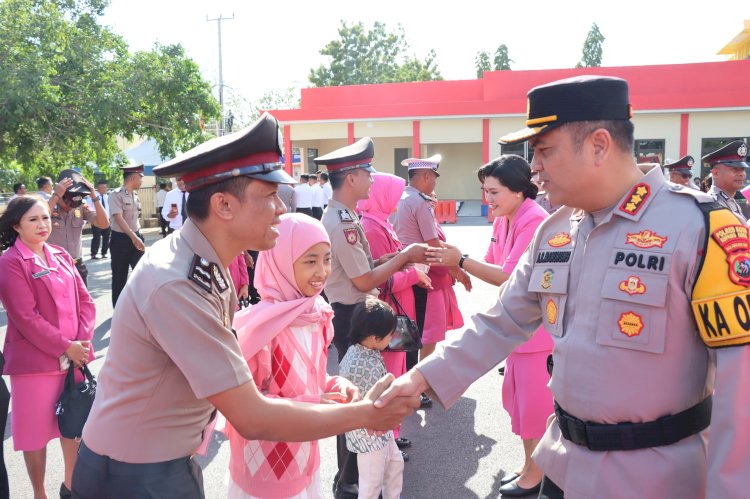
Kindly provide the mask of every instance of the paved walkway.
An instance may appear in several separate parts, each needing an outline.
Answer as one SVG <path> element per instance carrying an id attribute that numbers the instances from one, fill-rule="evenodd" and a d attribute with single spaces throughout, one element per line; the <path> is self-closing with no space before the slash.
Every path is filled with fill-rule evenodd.
<path id="1" fill-rule="evenodd" d="M 454 407 L 447 411 L 436 405 L 431 409 L 418 411 L 402 426 L 402 435 L 412 440 L 413 446 L 408 451 L 412 458 L 405 468 L 403 497 L 407 499 L 430 498 L 474 498 L 497 497 L 491 492 L 498 489 L 500 477 L 521 465 L 523 457 L 520 440 L 510 433 L 509 418 L 502 408 L 500 396 L 501 377 L 494 368 L 470 388 Z M 110 322 L 112 311 L 110 293 L 110 265 L 108 259 L 88 261 L 90 291 L 96 303 L 98 314 L 94 340 L 98 358 L 91 365 L 96 374 L 100 369 L 109 344 Z M 479 257 L 484 256 L 491 233 L 491 225 L 479 217 L 460 217 L 458 224 L 444 226 L 449 241 L 459 245 L 463 252 Z M 226 498 L 228 443 L 217 433 L 207 456 L 200 459 L 203 470 L 207 499 Z M 13 498 L 32 498 L 32 493 L 21 453 L 13 451 L 8 425 L 5 432 L 4 447 Z M 497 289 L 474 279 L 474 290 L 467 294 L 460 285 L 456 288 L 458 300 L 467 323 L 471 314 L 488 309 L 495 301 Z M 46 482 L 49 497 L 56 497 L 63 474 L 61 451 L 56 441 L 48 444 L 48 458 Z M 336 468 L 335 439 L 329 438 L 321 442 L 321 470 L 324 497 L 332 497 L 330 486 Z M 159 239 L 158 229 L 147 229 L 145 233 L 148 245 Z M 3 310 L 0 314 L 0 341 L 5 339 L 5 315 Z M 83 245 L 85 255 L 90 240 L 86 238 Z M 332 361 L 329 365 L 332 373 L 336 366 Z M 448 334 L 461 334 L 457 331 Z"/>

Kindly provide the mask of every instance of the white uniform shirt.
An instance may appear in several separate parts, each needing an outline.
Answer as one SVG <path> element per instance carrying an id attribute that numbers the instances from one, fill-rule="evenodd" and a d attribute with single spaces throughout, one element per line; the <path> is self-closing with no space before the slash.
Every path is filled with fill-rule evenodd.
<path id="1" fill-rule="evenodd" d="M 319 184 L 314 185 L 310 186 L 312 193 L 312 206 L 317 207 L 322 209 L 327 204 L 327 200 L 325 194 L 323 190 Z"/>
<path id="2" fill-rule="evenodd" d="M 326 198 L 326 200 L 325 204 L 328 204 L 332 198 L 332 188 L 330 184 L 330 182 L 325 182 L 327 183 L 321 185 L 322 188 Z"/>
<path id="3" fill-rule="evenodd" d="M 295 190 L 295 194 L 296 208 L 312 208 L 313 195 L 313 191 L 307 183 L 296 185 Z"/>
<path id="4" fill-rule="evenodd" d="M 158 208 L 164 207 L 165 199 L 169 191 L 167 191 L 164 189 L 160 189 L 156 194 L 156 204 Z"/>
<path id="5" fill-rule="evenodd" d="M 109 195 L 107 194 L 102 195 L 97 193 L 97 196 L 101 199 L 100 204 L 101 203 L 108 218 L 109 216 Z M 95 205 L 90 196 L 85 197 L 87 204 L 92 211 L 96 211 Z"/>
<path id="6" fill-rule="evenodd" d="M 162 209 L 162 217 L 169 222 L 169 227 L 174 230 L 180 229 L 184 223 L 182 211 L 182 197 L 183 191 L 176 189 L 167 192 Z M 168 215 L 171 210 L 173 204 L 175 204 L 177 208 L 177 216 L 172 219 L 168 218 Z M 186 203 L 190 193 L 185 192 Z"/>

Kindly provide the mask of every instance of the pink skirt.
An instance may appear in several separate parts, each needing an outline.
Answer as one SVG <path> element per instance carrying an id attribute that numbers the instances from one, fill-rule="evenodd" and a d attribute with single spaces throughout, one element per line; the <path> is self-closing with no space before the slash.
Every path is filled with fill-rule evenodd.
<path id="1" fill-rule="evenodd" d="M 439 342 L 445 339 L 447 331 L 461 328 L 464 324 L 462 316 L 458 306 L 455 293 L 452 287 L 441 288 L 443 289 L 428 290 L 422 341 L 423 344 L 431 344 Z"/>
<path id="2" fill-rule="evenodd" d="M 540 439 L 545 432 L 548 418 L 553 411 L 553 397 L 547 385 L 550 377 L 547 371 L 546 362 L 549 351 L 532 353 L 520 353 L 514 352 L 507 358 L 502 388 L 502 396 L 503 406 L 510 416 L 513 433 L 518 435 L 523 439 Z"/>
<path id="3" fill-rule="evenodd" d="M 44 448 L 50 440 L 61 437 L 55 412 L 55 405 L 62 392 L 66 373 L 52 373 L 10 376 L 12 409 L 11 416 L 11 431 L 15 451 L 35 451 Z"/>

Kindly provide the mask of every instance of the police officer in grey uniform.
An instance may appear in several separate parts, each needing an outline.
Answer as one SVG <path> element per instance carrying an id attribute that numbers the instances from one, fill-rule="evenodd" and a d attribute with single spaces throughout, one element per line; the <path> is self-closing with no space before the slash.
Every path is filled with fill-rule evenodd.
<path id="1" fill-rule="evenodd" d="M 91 183 L 75 170 L 68 169 L 60 172 L 54 191 L 48 202 L 50 209 L 52 229 L 48 242 L 61 247 L 70 254 L 81 277 L 86 285 L 88 272 L 82 256 L 82 236 L 83 228 L 86 222 L 101 229 L 108 229 L 109 223 L 107 215 L 101 204 L 101 200 Z M 92 211 L 84 201 L 84 197 L 89 196 L 96 209 Z"/>
<path id="2" fill-rule="evenodd" d="M 375 296 L 379 294 L 378 287 L 384 284 L 393 274 L 409 263 L 424 262 L 425 245 L 410 245 L 400 252 L 382 257 L 377 261 L 373 261 L 368 242 L 355 210 L 357 201 L 369 198 L 374 150 L 373 141 L 368 137 L 364 137 L 355 143 L 314 159 L 317 166 L 326 166 L 333 191 L 333 195 L 324 212 L 321 220 L 330 238 L 332 257 L 330 275 L 325 285 L 325 293 L 334 311 L 334 342 L 340 362 L 350 344 L 349 337 L 351 315 L 357 303 L 362 302 L 368 294 Z M 356 455 L 348 452 L 343 435 L 338 435 L 337 446 L 339 470 L 335 493 L 337 498 L 356 497 L 358 479 Z"/>
<path id="3" fill-rule="evenodd" d="M 747 227 L 705 194 L 666 182 L 658 168 L 643 176 L 633 158 L 633 128 L 626 81 L 602 76 L 580 76 L 536 87 L 528 93 L 527 129 L 501 138 L 503 144 L 530 140 L 535 150 L 532 167 L 553 202 L 566 205 L 544 221 L 490 311 L 474 315 L 464 335 L 439 344 L 435 354 L 398 379 L 377 405 L 387 404 L 390 395 L 416 394 L 430 387 L 444 406 L 450 407 L 471 383 L 496 365 L 543 324 L 555 341 L 550 387 L 555 399 L 555 416 L 532 457 L 545 474 L 539 497 L 593 498 L 744 497 L 750 460 L 746 371 L 750 361 L 750 305 L 750 241 Z M 460 255 L 453 248 L 444 251 L 444 263 L 453 264 Z"/>
<path id="4" fill-rule="evenodd" d="M 308 441 L 363 427 L 386 431 L 396 425 L 419 404 L 415 396 L 399 400 L 398 408 L 387 413 L 375 408 L 372 401 L 392 378 L 387 376 L 364 400 L 347 404 L 317 405 L 266 398 L 257 390 L 230 324 L 238 301 L 226 266 L 248 246 L 260 250 L 272 248 L 278 236 L 276 226 L 285 210 L 276 193 L 276 184 L 294 180 L 281 170 L 278 122 L 265 113 L 255 125 L 244 131 L 212 140 L 155 169 L 157 176 L 182 176 L 191 194 L 187 203 L 191 217 L 180 230 L 157 242 L 142 259 L 123 292 L 112 319 L 111 343 L 100 374 L 96 399 L 84 429 L 72 486 L 73 497 L 85 499 L 204 498 L 201 470 L 191 457 L 212 441 L 212 423 L 218 409 L 244 438 L 254 440 Z M 165 314 L 168 308 L 178 313 Z"/>
<path id="5" fill-rule="evenodd" d="M 127 281 L 129 269 L 134 269 L 145 250 L 145 241 L 140 232 L 140 219 L 141 205 L 136 191 L 141 187 L 144 167 L 142 163 L 132 162 L 120 168 L 123 172 L 123 185 L 110 194 L 110 221 L 111 231 L 110 247 L 112 278 L 112 300 L 113 308 L 117 303 L 119 296 Z"/>
<path id="6" fill-rule="evenodd" d="M 746 159 L 748 150 L 746 143 L 738 139 L 723 147 L 704 156 L 702 160 L 711 166 L 712 185 L 708 192 L 718 203 L 731 211 L 744 223 L 748 222 L 735 199 L 735 194 L 743 187 L 747 172 L 748 165 Z"/>
<path id="7" fill-rule="evenodd" d="M 692 168 L 694 164 L 694 157 L 687 155 L 676 161 L 664 164 L 664 168 L 669 172 L 669 180 L 674 183 L 687 187 L 697 189 L 695 185 L 692 181 Z"/>

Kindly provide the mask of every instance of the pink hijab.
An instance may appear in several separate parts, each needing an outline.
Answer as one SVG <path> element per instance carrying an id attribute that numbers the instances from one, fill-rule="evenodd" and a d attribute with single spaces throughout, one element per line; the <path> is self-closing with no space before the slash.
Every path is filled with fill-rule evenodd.
<path id="1" fill-rule="evenodd" d="M 256 266 L 254 283 L 261 297 L 261 302 L 236 314 L 233 322 L 244 357 L 249 359 L 289 326 L 302 326 L 312 324 L 324 323 L 326 342 L 333 332 L 332 322 L 333 310 L 319 294 L 309 297 L 304 296 L 297 286 L 293 266 L 295 262 L 314 245 L 323 242 L 330 244 L 328 234 L 320 221 L 300 212 L 281 215 L 281 222 L 278 228 L 280 234 L 276 246 L 269 250 L 260 252 Z"/>
<path id="2" fill-rule="evenodd" d="M 405 189 L 406 181 L 402 178 L 391 174 L 379 172 L 372 174 L 373 182 L 371 187 L 369 199 L 359 201 L 356 208 L 362 213 L 362 217 L 370 219 L 382 226 L 397 242 L 398 239 L 394 230 L 388 219 L 391 214 L 398 204 Z"/>

